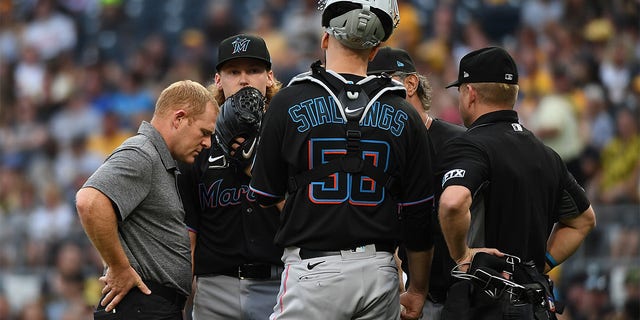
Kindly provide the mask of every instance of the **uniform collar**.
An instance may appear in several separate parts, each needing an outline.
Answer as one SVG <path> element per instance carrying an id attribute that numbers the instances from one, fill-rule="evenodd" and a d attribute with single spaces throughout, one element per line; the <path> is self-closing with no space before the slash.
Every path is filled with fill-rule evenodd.
<path id="1" fill-rule="evenodd" d="M 148 121 L 143 121 L 139 128 L 138 133 L 147 137 L 151 142 L 154 146 L 158 153 L 163 164 L 167 170 L 171 170 L 176 168 L 176 162 L 173 158 L 164 139 L 158 130 L 152 125 Z"/>
<path id="2" fill-rule="evenodd" d="M 512 110 L 500 110 L 488 113 L 487 113 L 479 117 L 469 128 L 470 129 L 480 126 L 493 123 L 501 122 L 518 123 L 518 116 L 516 111 Z"/>

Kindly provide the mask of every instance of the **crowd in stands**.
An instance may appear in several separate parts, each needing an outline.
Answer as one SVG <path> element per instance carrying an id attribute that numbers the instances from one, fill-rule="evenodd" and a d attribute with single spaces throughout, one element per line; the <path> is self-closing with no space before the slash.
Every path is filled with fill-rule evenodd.
<path id="1" fill-rule="evenodd" d="M 82 231 L 75 209 L 74 193 L 117 145 L 135 132 L 141 120 L 150 120 L 159 91 L 176 80 L 191 79 L 208 85 L 213 80 L 218 42 L 241 31 L 263 36 L 271 52 L 275 76 L 285 84 L 297 73 L 307 71 L 311 63 L 323 56 L 318 44 L 322 33 L 317 0 L 4 0 L 0 2 L 0 319 L 63 320 L 89 319 L 100 294 L 102 262 Z M 432 116 L 460 124 L 455 91 L 443 87 L 457 76 L 457 62 L 467 52 L 489 45 L 503 46 L 514 56 L 520 72 L 520 96 L 516 106 L 525 126 L 560 154 L 575 177 L 588 192 L 598 218 L 598 227 L 576 255 L 551 274 L 556 280 L 558 293 L 568 305 L 562 319 L 640 319 L 640 2 L 633 0 L 398 0 L 401 23 L 386 45 L 407 49 L 432 86 Z"/>

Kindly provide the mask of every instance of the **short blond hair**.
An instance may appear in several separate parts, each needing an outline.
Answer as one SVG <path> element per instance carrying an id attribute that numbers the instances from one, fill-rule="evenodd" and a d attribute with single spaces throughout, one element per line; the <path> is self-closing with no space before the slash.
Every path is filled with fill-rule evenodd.
<path id="1" fill-rule="evenodd" d="M 467 83 L 476 89 L 478 100 L 482 103 L 489 105 L 508 107 L 513 108 L 517 99 L 519 88 L 518 84 L 490 83 Z"/>
<path id="2" fill-rule="evenodd" d="M 187 113 L 189 118 L 196 115 L 199 115 L 205 112 L 207 103 L 211 102 L 215 107 L 217 114 L 217 103 L 214 96 L 209 90 L 199 83 L 191 80 L 181 80 L 173 83 L 162 91 L 156 103 L 154 116 L 162 116 L 173 110 L 184 109 Z"/>

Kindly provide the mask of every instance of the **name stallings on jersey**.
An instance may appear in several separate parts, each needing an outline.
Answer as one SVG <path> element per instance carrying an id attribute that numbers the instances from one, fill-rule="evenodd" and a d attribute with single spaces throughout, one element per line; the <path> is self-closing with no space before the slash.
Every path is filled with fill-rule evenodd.
<path id="1" fill-rule="evenodd" d="M 200 204 L 202 209 L 228 206 L 233 205 L 239 205 L 244 197 L 245 198 L 252 202 L 256 201 L 256 196 L 254 192 L 250 190 L 248 185 L 242 185 L 238 188 L 223 188 L 221 187 L 223 180 L 221 179 L 215 181 L 208 187 L 203 183 L 199 184 L 198 188 L 199 190 L 199 194 Z"/>
<path id="2" fill-rule="evenodd" d="M 321 96 L 319 97 L 306 100 L 299 104 L 293 105 L 288 109 L 288 113 L 292 121 L 298 124 L 297 130 L 302 133 L 309 130 L 314 127 L 326 124 L 341 124 L 345 123 L 333 98 L 329 96 Z M 409 116 L 403 111 L 387 104 L 382 104 L 377 100 L 370 108 L 362 120 L 361 126 L 366 127 L 375 127 L 380 129 L 389 131 L 395 136 L 400 136 L 406 125 Z"/>

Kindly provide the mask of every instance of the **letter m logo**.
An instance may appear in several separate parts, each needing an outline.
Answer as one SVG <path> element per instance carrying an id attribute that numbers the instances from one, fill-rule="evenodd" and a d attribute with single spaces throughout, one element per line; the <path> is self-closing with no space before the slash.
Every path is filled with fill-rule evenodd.
<path id="1" fill-rule="evenodd" d="M 245 52 L 247 51 L 250 40 L 246 38 L 236 38 L 232 43 L 233 47 L 233 51 L 232 54 L 234 54 L 240 52 Z"/>

